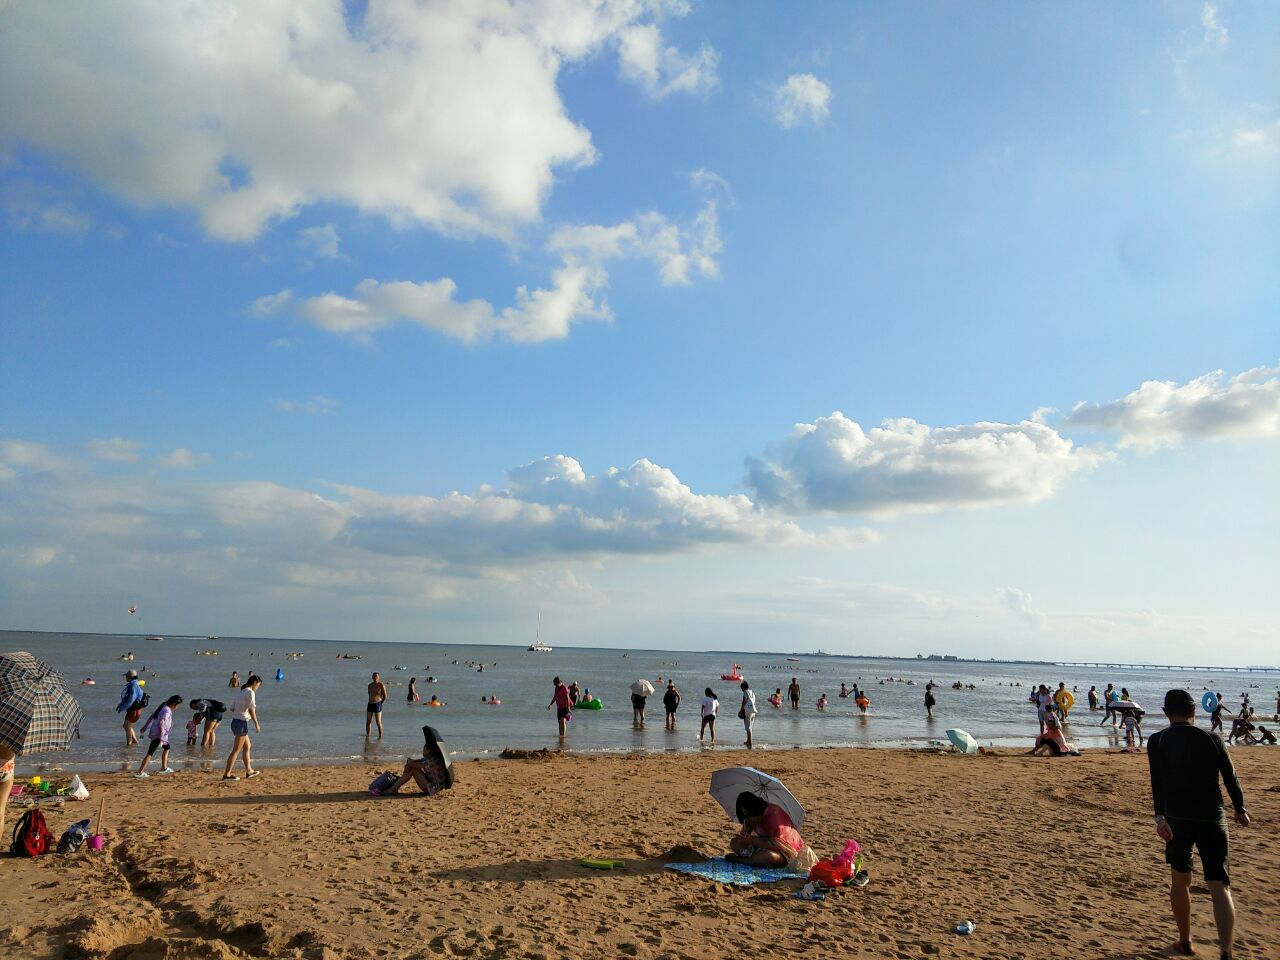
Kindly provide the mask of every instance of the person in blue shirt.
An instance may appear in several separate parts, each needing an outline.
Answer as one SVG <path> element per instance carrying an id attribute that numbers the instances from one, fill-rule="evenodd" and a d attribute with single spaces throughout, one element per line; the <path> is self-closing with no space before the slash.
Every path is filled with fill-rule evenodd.
<path id="1" fill-rule="evenodd" d="M 129 670 L 123 675 L 126 683 L 121 692 L 120 701 L 116 709 L 117 713 L 125 713 L 123 728 L 126 734 L 126 746 L 138 744 L 138 737 L 134 727 L 140 718 L 142 709 L 143 692 L 139 683 L 137 673 L 133 670 Z"/>

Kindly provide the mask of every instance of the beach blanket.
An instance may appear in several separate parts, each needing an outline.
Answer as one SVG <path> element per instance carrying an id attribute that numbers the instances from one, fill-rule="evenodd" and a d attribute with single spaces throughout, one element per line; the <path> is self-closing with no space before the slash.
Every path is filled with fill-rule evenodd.
<path id="1" fill-rule="evenodd" d="M 665 865 L 667 869 L 705 878 L 720 883 L 745 886 L 788 879 L 807 879 L 806 874 L 792 872 L 784 868 L 765 868 L 730 862 L 721 858 L 713 858 L 701 863 L 673 863 Z"/>

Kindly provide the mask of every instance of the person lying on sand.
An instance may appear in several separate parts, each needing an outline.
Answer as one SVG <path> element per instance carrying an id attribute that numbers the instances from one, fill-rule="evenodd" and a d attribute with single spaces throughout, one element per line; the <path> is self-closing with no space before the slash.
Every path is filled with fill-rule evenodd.
<path id="1" fill-rule="evenodd" d="M 799 873 L 806 873 L 818 860 L 796 829 L 787 813 L 779 806 L 767 803 L 755 794 L 745 791 L 739 794 L 736 803 L 736 816 L 743 826 L 742 831 L 731 839 L 731 852 L 725 859 L 734 862 L 764 867 L 785 867 Z"/>

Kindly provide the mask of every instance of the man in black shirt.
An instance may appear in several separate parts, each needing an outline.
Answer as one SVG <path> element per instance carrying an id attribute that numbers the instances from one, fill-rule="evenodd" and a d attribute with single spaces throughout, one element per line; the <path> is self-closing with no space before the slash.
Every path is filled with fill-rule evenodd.
<path id="1" fill-rule="evenodd" d="M 1231 958 L 1235 909 L 1229 886 L 1228 860 L 1229 842 L 1219 783 L 1220 775 L 1232 800 L 1236 822 L 1245 827 L 1250 821 L 1228 752 L 1220 736 L 1194 727 L 1195 701 L 1185 689 L 1168 690 L 1163 708 L 1171 726 L 1150 736 L 1147 744 L 1157 833 L 1166 843 L 1166 861 L 1171 867 L 1170 899 L 1179 938 L 1174 951 L 1187 956 L 1194 953 L 1190 940 L 1190 890 L 1193 846 L 1199 851 L 1205 880 L 1211 892 L 1222 960 Z"/>

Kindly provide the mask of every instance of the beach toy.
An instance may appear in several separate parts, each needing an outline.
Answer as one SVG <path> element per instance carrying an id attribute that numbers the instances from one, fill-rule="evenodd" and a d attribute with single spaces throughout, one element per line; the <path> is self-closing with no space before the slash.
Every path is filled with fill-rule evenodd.
<path id="1" fill-rule="evenodd" d="M 39 774 L 34 776 L 29 779 L 29 785 L 34 788 L 38 788 L 42 782 L 42 778 Z"/>
<path id="2" fill-rule="evenodd" d="M 1074 705 L 1075 701 L 1072 693 L 1064 688 L 1056 693 L 1054 699 L 1056 704 L 1065 711 L 1071 709 Z"/>
<path id="3" fill-rule="evenodd" d="M 96 681 L 92 678 L 87 678 L 82 681 L 82 685 L 96 685 Z"/>
<path id="4" fill-rule="evenodd" d="M 104 849 L 105 837 L 101 834 L 96 834 L 89 837 L 87 841 L 88 848 L 92 851 L 100 851 Z"/>
<path id="5" fill-rule="evenodd" d="M 601 710 L 603 705 L 601 700 L 597 698 L 594 698 L 589 701 L 579 701 L 574 707 L 574 709 L 585 710 Z"/>
<path id="6" fill-rule="evenodd" d="M 580 860 L 580 864 L 585 867 L 598 870 L 608 870 L 617 869 L 625 867 L 625 862 L 621 860 L 587 858 Z"/>
<path id="7" fill-rule="evenodd" d="M 1203 694 L 1201 702 L 1204 709 L 1210 713 L 1214 712 L 1218 706 L 1218 699 L 1212 691 L 1207 691 Z"/>
<path id="8" fill-rule="evenodd" d="M 864 709 L 870 706 L 870 702 L 868 698 L 864 697 L 858 697 L 855 701 L 856 705 L 860 708 Z"/>
<path id="9" fill-rule="evenodd" d="M 147 681 L 144 679 L 139 679 L 137 681 L 140 687 L 145 687 Z"/>
<path id="10" fill-rule="evenodd" d="M 284 680 L 284 674 L 282 669 L 278 668 L 275 675 L 275 680 L 278 682 Z"/>
<path id="11" fill-rule="evenodd" d="M 486 702 L 490 705 L 501 705 L 502 701 L 496 698 L 493 698 Z"/>
<path id="12" fill-rule="evenodd" d="M 732 672 L 728 674 L 722 674 L 720 679 L 728 681 L 740 681 L 744 679 L 742 674 L 740 665 L 734 663 Z"/>

